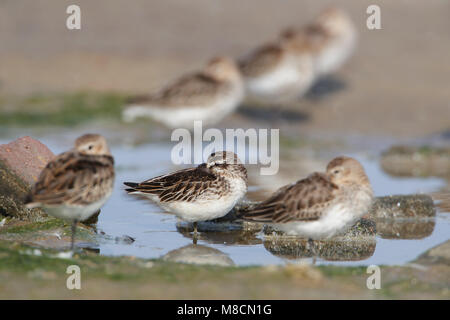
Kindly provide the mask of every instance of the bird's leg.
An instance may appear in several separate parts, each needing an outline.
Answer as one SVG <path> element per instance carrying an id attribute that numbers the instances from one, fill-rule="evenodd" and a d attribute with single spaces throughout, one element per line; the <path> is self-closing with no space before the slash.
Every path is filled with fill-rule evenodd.
<path id="1" fill-rule="evenodd" d="M 314 247 L 314 242 L 310 237 L 308 240 L 308 244 L 312 253 L 313 257 L 313 263 L 311 264 L 315 265 L 316 261 L 316 253 Z"/>
<path id="2" fill-rule="evenodd" d="M 77 220 L 75 220 L 72 222 L 71 229 L 72 232 L 71 237 L 71 251 L 74 251 L 74 246 L 76 230 L 77 224 Z"/>
<path id="3" fill-rule="evenodd" d="M 194 236 L 197 236 L 198 228 L 197 229 L 198 225 L 197 222 L 194 222 L 193 224 L 194 232 Z"/>
<path id="4" fill-rule="evenodd" d="M 193 225 L 194 230 L 193 233 L 193 243 L 196 244 L 197 244 L 197 239 L 198 233 L 197 226 L 197 222 L 194 222 Z"/>

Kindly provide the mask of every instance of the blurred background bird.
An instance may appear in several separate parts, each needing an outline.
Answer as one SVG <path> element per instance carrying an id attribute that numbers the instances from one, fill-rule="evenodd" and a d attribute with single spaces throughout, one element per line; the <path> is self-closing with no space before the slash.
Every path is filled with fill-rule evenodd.
<path id="1" fill-rule="evenodd" d="M 171 128 L 183 127 L 192 128 L 194 121 L 199 120 L 203 121 L 203 125 L 209 125 L 214 124 L 233 111 L 242 101 L 244 93 L 243 85 L 240 73 L 234 61 L 226 57 L 214 57 L 201 71 L 185 75 L 176 80 L 158 92 L 149 95 L 139 96 L 131 98 L 123 113 L 123 118 L 126 122 L 130 122 L 139 117 L 149 117 Z"/>

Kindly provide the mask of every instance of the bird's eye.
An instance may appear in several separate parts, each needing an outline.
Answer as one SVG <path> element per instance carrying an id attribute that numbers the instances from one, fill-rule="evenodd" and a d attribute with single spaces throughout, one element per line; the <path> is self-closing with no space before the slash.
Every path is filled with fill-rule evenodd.
<path id="1" fill-rule="evenodd" d="M 341 171 L 337 170 L 333 170 L 335 171 L 332 173 L 337 174 Z"/>
<path id="2" fill-rule="evenodd" d="M 88 149 L 91 150 L 93 149 L 93 145 L 89 145 Z"/>
<path id="3" fill-rule="evenodd" d="M 215 155 L 215 152 L 211 154 L 212 157 L 216 156 Z"/>

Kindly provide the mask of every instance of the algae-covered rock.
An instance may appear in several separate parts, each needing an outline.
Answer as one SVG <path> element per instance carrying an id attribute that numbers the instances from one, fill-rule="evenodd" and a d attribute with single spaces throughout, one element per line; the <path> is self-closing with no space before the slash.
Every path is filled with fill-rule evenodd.
<path id="1" fill-rule="evenodd" d="M 369 212 L 369 216 L 374 219 L 381 218 L 426 218 L 435 217 L 436 211 L 432 198 L 428 195 L 422 194 L 415 194 L 413 195 L 395 195 L 376 198 Z"/>
<path id="2" fill-rule="evenodd" d="M 0 145 L 0 216 L 9 216 L 23 220 L 38 221 L 47 216 L 43 210 L 38 208 L 32 209 L 27 209 L 23 204 L 26 196 L 48 162 L 54 158 L 54 154 L 42 143 L 30 137 L 26 136 L 18 139 L 8 144 Z M 87 224 L 96 224 L 100 210 L 84 222 Z"/>
<path id="3" fill-rule="evenodd" d="M 28 210 L 23 206 L 23 202 L 32 185 L 36 182 L 41 171 L 54 156 L 52 152 L 44 145 L 38 141 L 29 137 L 22 137 L 8 144 L 0 145 L 0 215 L 13 217 L 28 220 L 36 220 L 45 215 L 42 210 L 38 209 Z"/>
<path id="4" fill-rule="evenodd" d="M 450 176 L 450 148 L 439 148 L 423 146 L 422 147 L 394 146 L 382 154 L 381 161 L 381 166 L 384 171 L 394 176 Z"/>
<path id="5" fill-rule="evenodd" d="M 358 261 L 367 259 L 372 256 L 375 251 L 376 245 L 376 241 L 348 241 L 326 240 L 320 240 L 310 241 L 303 239 L 291 240 L 281 237 L 277 238 L 266 239 L 264 242 L 264 247 L 273 255 L 286 259 L 315 258 L 319 258 L 328 261 Z"/>
<path id="6" fill-rule="evenodd" d="M 0 216 L 8 216 L 21 219 L 22 220 L 32 220 L 34 221 L 39 220 L 46 215 L 40 208 L 33 209 L 27 209 L 23 204 L 26 195 L 29 191 L 31 186 L 22 181 L 16 174 L 9 169 L 1 159 L 0 162 Z"/>
<path id="7" fill-rule="evenodd" d="M 11 143 L 0 145 L 0 160 L 24 182 L 29 185 L 33 185 L 37 180 L 42 170 L 50 160 L 54 158 L 54 154 L 42 143 L 30 137 L 26 136 L 13 141 Z"/>

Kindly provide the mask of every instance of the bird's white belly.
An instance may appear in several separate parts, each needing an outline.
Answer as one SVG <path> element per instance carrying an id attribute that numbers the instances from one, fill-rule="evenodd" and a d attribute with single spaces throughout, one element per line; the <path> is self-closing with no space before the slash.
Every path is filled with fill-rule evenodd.
<path id="1" fill-rule="evenodd" d="M 314 76 L 312 63 L 309 58 L 301 57 L 290 57 L 289 59 L 273 71 L 258 77 L 252 78 L 248 78 L 246 82 L 246 87 L 251 96 L 280 100 L 287 98 L 292 98 L 297 97 L 304 93 L 309 88 L 313 81 Z"/>
<path id="2" fill-rule="evenodd" d="M 138 194 L 148 198 L 159 205 L 165 211 L 173 213 L 183 220 L 189 222 L 206 221 L 216 219 L 224 216 L 233 209 L 236 204 L 243 198 L 247 190 L 247 184 L 241 179 L 232 181 L 231 189 L 234 191 L 217 199 L 199 199 L 192 202 L 180 201 L 160 202 L 159 197 L 156 195 L 148 194 L 140 192 L 133 192 L 133 194 Z"/>
<path id="3" fill-rule="evenodd" d="M 271 72 L 255 78 L 248 78 L 246 82 L 247 88 L 251 95 L 260 96 L 267 96 L 276 95 L 280 94 L 287 89 L 295 86 L 299 82 L 301 78 L 298 72 L 293 65 L 285 63 L 284 65 L 277 68 Z"/>
<path id="4" fill-rule="evenodd" d="M 235 205 L 239 199 L 238 197 L 228 196 L 226 197 L 221 197 L 220 199 L 216 200 L 196 201 L 191 203 L 187 202 L 173 202 L 164 205 L 172 212 L 176 214 L 180 218 L 188 222 L 206 221 L 216 219 L 225 216 Z"/>
<path id="5" fill-rule="evenodd" d="M 318 74 L 322 75 L 334 72 L 340 68 L 343 65 L 353 52 L 355 44 L 355 39 L 350 38 L 348 39 L 343 39 L 339 41 L 335 41 L 321 51 L 316 58 L 316 67 Z"/>
<path id="6" fill-rule="evenodd" d="M 307 222 L 309 221 L 301 222 L 293 222 L 281 224 L 274 224 L 275 229 L 281 230 L 288 235 L 295 235 L 303 238 L 320 239 L 327 239 L 346 231 L 352 224 L 356 222 L 359 217 L 346 206 L 337 205 L 331 209 L 323 216 L 318 220 Z"/>
<path id="7" fill-rule="evenodd" d="M 107 197 L 101 200 L 85 206 L 70 205 L 50 206 L 43 206 L 44 210 L 50 215 L 60 219 L 71 221 L 82 221 L 86 220 L 99 210 L 103 206 L 107 199 Z"/>
<path id="8" fill-rule="evenodd" d="M 206 103 L 202 106 L 177 106 L 177 107 L 137 105 L 130 106 L 124 111 L 123 116 L 124 120 L 128 122 L 140 117 L 149 117 L 164 124 L 169 127 L 174 128 L 182 127 L 189 128 L 193 128 L 194 121 L 200 120 L 204 122 L 204 124 L 213 124 L 219 121 L 225 116 L 234 110 L 239 105 L 243 98 L 243 88 L 237 87 L 227 95 L 219 95 L 212 98 L 210 103 Z"/>

